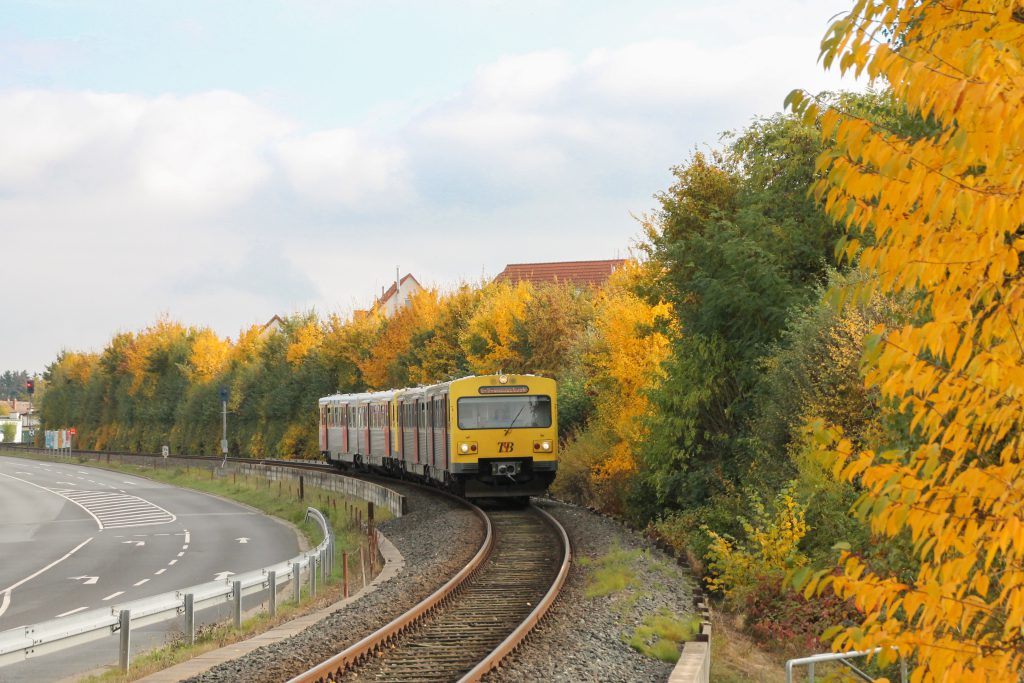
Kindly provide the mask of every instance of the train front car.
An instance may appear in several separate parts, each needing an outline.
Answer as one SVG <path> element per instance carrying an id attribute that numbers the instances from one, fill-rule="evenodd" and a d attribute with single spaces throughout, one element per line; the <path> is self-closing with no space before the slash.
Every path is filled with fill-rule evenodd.
<path id="1" fill-rule="evenodd" d="M 557 469 L 557 427 L 556 382 L 551 379 L 529 375 L 492 375 L 454 380 L 449 385 L 451 450 L 449 473 L 457 490 L 468 497 L 524 497 L 543 494 L 554 479 Z"/>

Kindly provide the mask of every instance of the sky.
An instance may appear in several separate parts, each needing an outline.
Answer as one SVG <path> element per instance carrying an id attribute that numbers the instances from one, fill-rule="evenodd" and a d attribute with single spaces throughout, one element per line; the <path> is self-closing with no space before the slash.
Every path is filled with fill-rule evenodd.
<path id="1" fill-rule="evenodd" d="M 854 86 L 818 64 L 819 42 L 833 17 L 851 7 L 851 0 L 636 0 L 159 0 L 133 1 L 4 0 L 0 37 L 0 273 L 6 294 L 0 312 L 0 370 L 43 371 L 63 350 L 101 351 L 115 333 L 144 329 L 162 316 L 231 337 L 272 317 L 307 311 L 345 316 L 369 305 L 399 270 L 441 290 L 495 276 L 508 263 L 624 258 L 640 236 L 639 217 L 656 209 L 655 195 L 672 185 L 671 170 L 697 150 L 719 145 L 720 134 L 781 110 L 783 99 L 794 87 L 816 92 Z"/>

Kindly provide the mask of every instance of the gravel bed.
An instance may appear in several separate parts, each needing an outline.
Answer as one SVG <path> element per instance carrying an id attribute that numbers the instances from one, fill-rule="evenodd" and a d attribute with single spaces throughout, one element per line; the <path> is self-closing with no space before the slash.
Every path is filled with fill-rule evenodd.
<path id="1" fill-rule="evenodd" d="M 487 683 L 505 683 L 533 681 L 576 683 L 587 681 L 666 681 L 675 665 L 645 656 L 632 649 L 625 641 L 646 617 L 665 609 L 681 617 L 693 614 L 693 579 L 670 556 L 655 548 L 640 534 L 627 528 L 617 521 L 593 513 L 586 509 L 549 500 L 535 500 L 537 505 L 552 514 L 565 528 L 573 545 L 574 556 L 572 569 L 558 599 L 524 645 L 503 662 L 501 667 L 484 678 Z M 585 592 L 588 578 L 597 566 L 599 559 L 616 550 L 632 551 L 627 562 L 635 575 L 634 586 L 606 596 L 587 598 Z"/>
<path id="2" fill-rule="evenodd" d="M 400 615 L 441 586 L 464 566 L 478 549 L 483 539 L 482 525 L 476 515 L 447 498 L 393 481 L 383 484 L 406 495 L 409 512 L 406 516 L 381 523 L 378 528 L 404 555 L 405 566 L 398 576 L 378 587 L 376 591 L 345 607 L 294 637 L 260 648 L 245 656 L 218 666 L 205 673 L 186 680 L 196 683 L 235 683 L 242 680 L 252 683 L 280 683 L 327 659 Z"/>

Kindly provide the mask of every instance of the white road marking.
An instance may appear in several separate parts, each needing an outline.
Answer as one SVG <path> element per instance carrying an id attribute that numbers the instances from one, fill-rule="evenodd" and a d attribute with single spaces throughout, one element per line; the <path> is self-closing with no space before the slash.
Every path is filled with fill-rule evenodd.
<path id="1" fill-rule="evenodd" d="M 34 476 L 34 473 L 21 471 L 17 471 L 14 473 L 19 474 L 31 476 Z"/>
<path id="2" fill-rule="evenodd" d="M 177 563 L 178 560 L 176 559 L 172 560 L 168 563 L 168 566 L 172 566 Z"/>
<path id="3" fill-rule="evenodd" d="M 68 616 L 88 609 L 88 608 L 84 606 L 79 608 L 62 613 L 57 615 L 57 618 Z"/>
<path id="4" fill-rule="evenodd" d="M 4 597 L 0 605 L 0 616 L 6 611 L 10 603 L 10 596 L 12 591 L 27 582 L 68 558 L 92 540 L 93 536 L 81 543 L 63 556 L 29 576 L 1 591 Z"/>
<path id="5" fill-rule="evenodd" d="M 214 580 L 226 580 L 228 576 L 233 576 L 235 572 L 226 571 L 220 572 L 215 575 Z"/>
<path id="6" fill-rule="evenodd" d="M 159 575 L 163 574 L 166 570 L 166 568 L 163 568 L 155 572 L 155 575 Z"/>
<path id="7" fill-rule="evenodd" d="M 190 533 L 187 529 L 184 534 L 184 542 L 186 543 L 190 543 Z"/>
<path id="8" fill-rule="evenodd" d="M 189 546 L 188 544 L 184 544 L 182 547 L 183 550 L 186 550 L 190 547 Z"/>
<path id="9" fill-rule="evenodd" d="M 107 601 L 112 599 L 120 595 L 124 594 L 124 591 L 119 591 L 107 596 L 102 599 L 103 601 Z"/>
<path id="10" fill-rule="evenodd" d="M 177 553 L 177 557 L 181 558 L 184 554 L 184 551 Z"/>
<path id="11" fill-rule="evenodd" d="M 145 545 L 145 541 L 126 540 L 121 542 L 123 544 L 128 544 L 133 545 L 136 547 L 140 547 Z"/>
<path id="12" fill-rule="evenodd" d="M 84 580 L 82 585 L 92 585 L 97 583 L 99 578 L 98 576 L 77 576 L 75 577 L 68 577 L 69 580 L 76 580 L 74 581 Z"/>
<path id="13" fill-rule="evenodd" d="M 249 538 L 245 537 L 241 537 L 236 539 L 236 541 L 240 544 L 246 544 L 249 542 Z"/>
<path id="14" fill-rule="evenodd" d="M 148 582 L 151 579 L 146 578 L 139 581 L 134 584 L 133 585 L 137 587 L 142 585 Z"/>
<path id="15" fill-rule="evenodd" d="M 97 521 L 101 528 L 124 528 L 171 523 L 177 518 L 174 514 L 155 504 L 133 495 L 102 491 L 57 490 L 51 490 L 78 505 L 91 514 Z"/>

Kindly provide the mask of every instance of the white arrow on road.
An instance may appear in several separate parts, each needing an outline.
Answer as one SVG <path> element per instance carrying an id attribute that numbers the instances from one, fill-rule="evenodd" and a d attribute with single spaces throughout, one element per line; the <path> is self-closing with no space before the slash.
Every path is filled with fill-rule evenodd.
<path id="1" fill-rule="evenodd" d="M 245 537 L 241 537 L 236 539 L 240 544 L 247 544 L 249 540 L 249 538 Z"/>
<path id="2" fill-rule="evenodd" d="M 229 576 L 234 575 L 234 572 L 224 571 L 225 572 L 220 572 L 215 575 L 215 580 L 225 580 Z"/>
<path id="3" fill-rule="evenodd" d="M 122 544 L 133 544 L 137 547 L 140 547 L 145 545 L 147 543 L 143 540 L 138 541 L 132 540 L 125 540 L 127 541 L 122 541 Z"/>
<path id="4" fill-rule="evenodd" d="M 97 584 L 99 577 L 97 576 L 77 576 L 75 577 L 67 577 L 71 580 L 84 580 L 82 585 L 88 585 Z"/>

